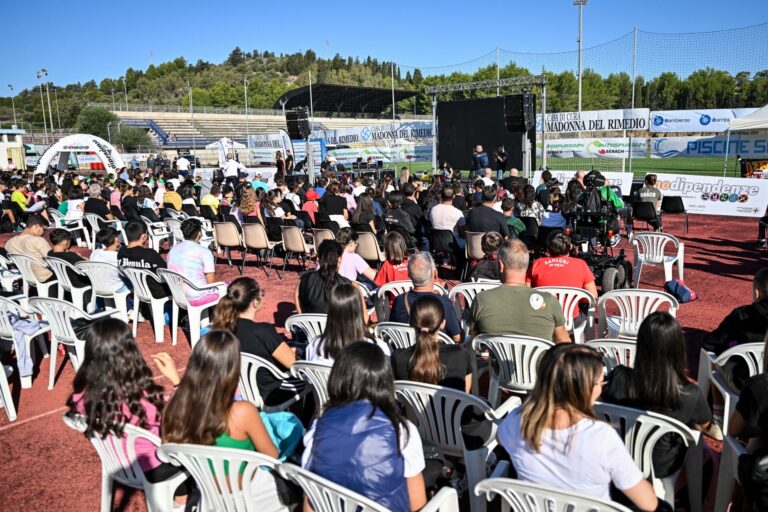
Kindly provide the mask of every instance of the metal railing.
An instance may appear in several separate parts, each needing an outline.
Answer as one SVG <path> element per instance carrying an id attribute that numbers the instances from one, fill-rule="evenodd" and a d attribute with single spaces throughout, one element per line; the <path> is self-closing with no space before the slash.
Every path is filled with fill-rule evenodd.
<path id="1" fill-rule="evenodd" d="M 181 105 L 121 104 L 89 102 L 88 107 L 102 108 L 114 112 L 148 112 L 189 114 L 189 107 Z M 314 117 L 365 119 L 382 119 L 381 113 L 374 114 L 366 113 L 322 112 L 316 111 Z M 246 115 L 246 110 L 242 108 L 227 108 L 203 106 L 193 106 L 194 112 L 204 114 L 219 114 Z M 248 115 L 283 116 L 283 111 L 274 109 L 252 109 L 248 108 Z M 411 119 L 432 119 L 429 115 L 404 114 L 400 117 Z"/>

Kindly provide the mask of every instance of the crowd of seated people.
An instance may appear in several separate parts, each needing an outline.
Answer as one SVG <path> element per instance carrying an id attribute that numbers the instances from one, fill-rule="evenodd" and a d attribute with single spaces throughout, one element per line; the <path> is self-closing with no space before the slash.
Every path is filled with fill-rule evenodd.
<path id="1" fill-rule="evenodd" d="M 563 219 L 584 188 L 575 178 L 564 193 L 550 183 L 536 188 L 515 182 L 508 191 L 484 175 L 468 191 L 460 181 L 425 183 L 414 174 L 403 181 L 322 177 L 313 187 L 302 181 L 267 183 L 184 177 L 173 171 L 149 172 L 136 169 L 116 177 L 61 173 L 35 180 L 0 181 L 14 206 L 2 209 L 19 233 L 5 243 L 6 252 L 28 254 L 41 261 L 49 255 L 75 263 L 82 258 L 70 250 L 73 236 L 65 229 L 91 212 L 104 220 L 89 258 L 116 266 L 111 282 L 117 293 L 130 287 L 117 268 L 170 269 L 205 291 L 185 289 L 189 305 L 202 306 L 216 302 L 211 329 L 196 344 L 181 376 L 167 353 L 153 355 L 153 363 L 175 388 L 168 397 L 154 381 L 127 324 L 115 319 L 99 319 L 87 329 L 85 358 L 75 378 L 68 412 L 86 417 L 87 435 L 122 434 L 125 423 L 143 427 L 169 442 L 238 448 L 298 462 L 313 472 L 397 510 L 419 510 L 435 490 L 436 480 L 426 469 L 425 450 L 416 427 L 397 403 L 393 380 L 411 380 L 470 393 L 477 364 L 461 324 L 467 324 L 470 337 L 482 334 L 520 335 L 555 341 L 539 362 L 537 385 L 521 406 L 501 421 L 498 438 L 517 478 L 606 499 L 620 500 L 642 511 L 663 508 L 613 428 L 597 419 L 593 407 L 597 399 L 664 414 L 702 432 L 713 433 L 713 407 L 689 378 L 685 338 L 679 323 L 667 313 L 653 313 L 639 327 L 634 368 L 618 367 L 605 376 L 602 355 L 587 346 L 572 344 L 562 309 L 554 295 L 533 288 L 541 286 L 572 286 L 597 296 L 594 276 L 583 261 L 574 257 Z M 313 227 L 332 226 L 335 237 L 316 246 L 317 266 L 300 275 L 294 292 L 295 312 L 328 314 L 323 333 L 301 345 L 282 337 L 273 323 L 255 321 L 263 302 L 265 284 L 246 276 L 224 285 L 217 280 L 215 253 L 202 243 L 206 221 L 271 224 L 274 220 L 301 228 L 308 238 Z M 328 387 L 329 403 L 316 404 L 308 397 L 292 406 L 301 439 L 287 448 L 265 424 L 271 418 L 238 395 L 240 354 L 256 355 L 286 372 L 299 360 L 318 362 L 332 366 Z M 481 293 L 461 312 L 440 291 L 439 267 L 430 251 L 433 230 L 450 231 L 456 246 L 455 262 L 463 262 L 466 232 L 481 232 L 483 257 L 470 263 L 466 281 L 489 280 L 501 285 Z M 768 321 L 763 304 L 768 296 L 768 271 L 756 274 L 754 304 L 736 309 L 704 342 L 719 353 L 732 344 L 764 340 Z M 413 347 L 395 350 L 374 334 L 368 294 L 378 287 L 399 280 L 410 280 L 414 288 L 388 300 L 389 320 L 409 325 L 416 333 Z M 732 422 L 732 432 L 753 439 L 766 440 L 765 374 L 744 379 L 742 397 Z M 267 509 L 301 502 L 300 493 L 276 473 L 263 470 L 254 477 L 254 498 Z M 267 407 L 306 394 L 306 382 L 259 371 L 256 384 Z M 141 217 L 162 220 L 175 210 L 190 217 L 180 223 L 183 240 L 159 251 L 149 247 L 149 228 Z M 675 438 L 660 439 L 652 456 L 656 477 L 676 473 L 686 452 Z M 175 477 L 181 469 L 160 461 L 150 446 L 141 446 L 137 453 L 150 483 Z M 461 419 L 466 443 L 484 442 L 489 420 L 470 414 Z M 372 233 L 381 244 L 384 262 L 365 261 L 356 251 L 362 232 Z M 195 499 L 194 483 L 190 478 L 176 490 L 178 503 Z M 154 297 L 170 296 L 166 284 L 149 283 Z M 48 268 L 35 268 L 41 283 L 54 278 Z M 62 221 L 42 215 L 49 207 L 61 212 Z M 531 248 L 535 244 L 547 254 L 533 261 Z M 27 187 L 44 191 L 25 200 Z M 577 322 L 584 322 L 584 310 L 573 311 Z"/>

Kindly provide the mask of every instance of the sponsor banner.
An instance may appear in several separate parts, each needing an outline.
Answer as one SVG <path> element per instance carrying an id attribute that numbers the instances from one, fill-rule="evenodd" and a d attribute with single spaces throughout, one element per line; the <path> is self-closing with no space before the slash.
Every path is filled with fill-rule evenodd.
<path id="1" fill-rule="evenodd" d="M 686 110 L 652 111 L 650 115 L 650 131 L 655 132 L 727 132 L 731 120 L 749 115 L 757 110 L 756 108 L 740 108 L 738 109 L 716 109 Z"/>
<path id="2" fill-rule="evenodd" d="M 601 172 L 606 179 L 606 184 L 610 186 L 618 186 L 621 190 L 621 194 L 625 196 L 629 196 L 631 192 L 631 187 L 633 179 L 633 173 L 627 172 Z M 550 169 L 553 178 L 563 184 L 560 191 L 565 192 L 565 188 L 570 180 L 575 177 L 575 171 L 559 171 Z M 540 182 L 542 171 L 535 171 L 531 183 L 535 186 Z"/>
<path id="3" fill-rule="evenodd" d="M 325 141 L 322 139 L 310 139 L 310 144 L 311 148 L 313 165 L 318 169 L 325 157 L 326 150 Z M 295 165 L 306 157 L 306 146 L 304 140 L 293 140 Z"/>
<path id="4" fill-rule="evenodd" d="M 768 135 L 744 135 L 732 134 L 729 138 L 725 136 L 699 137 L 670 137 L 652 138 L 651 143 L 651 158 L 691 157 L 725 157 L 727 144 L 728 148 L 727 154 L 735 158 L 737 155 L 748 158 L 768 156 Z"/>
<path id="5" fill-rule="evenodd" d="M 124 161 L 129 164 L 134 156 L 138 162 L 146 162 L 151 154 L 148 153 L 120 153 Z"/>
<path id="6" fill-rule="evenodd" d="M 39 156 L 25 156 L 25 162 L 26 166 L 31 167 L 36 167 L 40 158 Z"/>
<path id="7" fill-rule="evenodd" d="M 275 162 L 276 152 L 280 151 L 284 158 L 287 149 L 293 151 L 293 145 L 288 134 L 285 130 L 280 129 L 278 133 L 270 134 L 250 135 L 248 139 L 248 160 L 247 165 L 271 164 Z"/>
<path id="8" fill-rule="evenodd" d="M 703 176 L 672 174 L 657 174 L 657 186 L 664 195 L 682 197 L 687 212 L 700 214 L 745 217 L 761 217 L 768 205 L 768 180 L 758 180 L 746 178 L 726 178 L 710 176 Z"/>
<path id="9" fill-rule="evenodd" d="M 70 153 L 70 161 L 74 161 L 76 159 L 76 163 L 83 164 L 100 163 L 101 161 L 98 155 L 94 153 Z"/>
<path id="10" fill-rule="evenodd" d="M 312 132 L 312 138 L 324 138 L 327 145 L 335 145 L 355 143 L 373 143 L 383 141 L 396 141 L 400 139 L 431 139 L 433 135 L 432 121 L 414 121 L 412 122 L 401 122 L 345 128 L 333 130 L 316 130 Z"/>
<path id="11" fill-rule="evenodd" d="M 381 160 L 387 163 L 416 162 L 432 162 L 432 145 L 417 146 L 411 145 L 400 145 L 398 146 L 372 146 L 356 148 L 348 148 L 327 150 L 327 154 L 337 159 L 337 162 L 347 165 L 357 162 L 359 157 L 365 163 L 370 156 L 374 162 Z"/>
<path id="12" fill-rule="evenodd" d="M 621 131 L 625 130 L 642 131 L 647 131 L 649 122 L 649 109 L 645 108 L 602 110 L 575 112 L 552 113 L 546 115 L 546 131 L 550 133 L 558 133 L 604 131 Z M 542 116 L 538 114 L 536 120 L 536 128 L 538 132 L 542 131 Z"/>
<path id="13" fill-rule="evenodd" d="M 546 140 L 547 156 L 551 158 L 629 158 L 631 153 L 632 158 L 644 158 L 646 154 L 646 142 L 644 138 L 577 138 L 550 140 Z M 536 151 L 537 157 L 541 158 L 541 140 L 536 142 Z"/>

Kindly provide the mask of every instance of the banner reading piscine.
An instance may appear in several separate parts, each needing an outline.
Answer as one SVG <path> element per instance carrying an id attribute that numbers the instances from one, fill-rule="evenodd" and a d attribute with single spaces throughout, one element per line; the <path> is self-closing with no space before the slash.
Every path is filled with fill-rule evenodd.
<path id="1" fill-rule="evenodd" d="M 568 138 L 570 139 L 546 140 L 547 156 L 553 158 L 629 158 L 631 149 L 631 158 L 644 158 L 646 150 L 645 138 Z M 541 157 L 541 141 L 537 141 L 536 146 L 537 157 Z"/>
<path id="2" fill-rule="evenodd" d="M 682 197 L 687 212 L 708 215 L 715 215 L 749 217 L 761 217 L 768 205 L 768 180 L 764 180 L 744 178 L 724 178 L 709 176 L 705 176 L 670 174 L 657 174 L 657 187 L 665 195 Z"/>
<path id="3" fill-rule="evenodd" d="M 750 114 L 756 111 L 756 108 L 740 108 L 736 109 L 716 109 L 651 111 L 650 116 L 650 131 L 655 132 L 724 132 L 728 130 L 730 121 Z"/>
<path id="4" fill-rule="evenodd" d="M 324 138 L 328 145 L 360 143 L 374 143 L 384 141 L 394 141 L 400 139 L 429 139 L 433 137 L 432 121 L 414 121 L 412 122 L 401 122 L 345 128 L 330 130 L 316 130 L 312 132 L 312 138 Z"/>
<path id="5" fill-rule="evenodd" d="M 595 131 L 620 131 L 625 130 L 644 131 L 648 130 L 649 108 L 637 108 L 635 109 L 599 110 L 591 111 L 552 113 L 546 115 L 546 130 L 550 133 L 557 133 Z M 542 116 L 537 114 L 536 131 L 542 131 Z"/>
<path id="6" fill-rule="evenodd" d="M 681 156 L 688 157 L 724 157 L 726 153 L 726 144 L 728 144 L 728 155 L 734 157 L 738 155 L 749 158 L 768 156 L 768 135 L 740 135 L 732 134 L 729 140 L 726 136 L 698 137 L 672 137 L 652 138 L 651 143 L 651 158 L 669 158 Z"/>

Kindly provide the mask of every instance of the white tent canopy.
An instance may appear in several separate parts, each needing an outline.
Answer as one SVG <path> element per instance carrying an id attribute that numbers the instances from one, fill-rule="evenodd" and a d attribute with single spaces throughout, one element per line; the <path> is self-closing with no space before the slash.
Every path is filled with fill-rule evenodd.
<path id="1" fill-rule="evenodd" d="M 768 105 L 767 105 L 744 117 L 733 119 L 730 121 L 729 128 L 730 131 L 738 131 L 755 130 L 768 129 Z"/>
<path id="2" fill-rule="evenodd" d="M 217 149 L 221 147 L 227 148 L 242 149 L 246 147 L 245 145 L 232 140 L 231 138 L 224 137 L 208 145 L 207 144 L 206 149 Z"/>
<path id="3" fill-rule="evenodd" d="M 48 148 L 38 161 L 35 173 L 46 173 L 50 164 L 54 161 L 54 157 L 59 156 L 56 166 L 59 170 L 66 170 L 69 157 L 71 153 L 94 153 L 104 165 L 106 173 L 114 173 L 125 165 L 122 157 L 116 149 L 108 142 L 96 136 L 88 134 L 77 134 L 64 137 Z"/>

